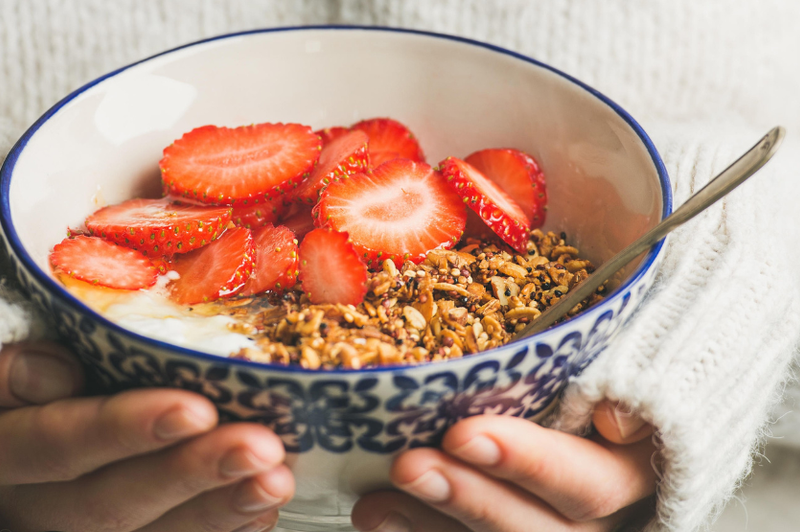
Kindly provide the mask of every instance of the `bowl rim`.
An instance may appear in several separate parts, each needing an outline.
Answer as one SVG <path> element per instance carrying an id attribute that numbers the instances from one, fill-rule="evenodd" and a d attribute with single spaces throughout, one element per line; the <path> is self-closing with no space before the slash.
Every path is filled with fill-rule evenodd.
<path id="1" fill-rule="evenodd" d="M 87 314 L 104 327 L 156 349 L 172 351 L 184 356 L 205 360 L 212 363 L 224 361 L 236 366 L 287 373 L 302 373 L 310 375 L 353 374 L 384 372 L 408 372 L 429 367 L 441 368 L 461 362 L 473 356 L 415 365 L 388 365 L 357 369 L 341 368 L 311 370 L 300 366 L 258 362 L 207 353 L 143 335 L 118 325 L 92 309 L 70 293 L 54 279 L 41 270 L 24 248 L 15 230 L 11 217 L 9 197 L 10 185 L 16 163 L 27 144 L 40 127 L 71 101 L 94 86 L 131 68 L 167 54 L 211 42 L 262 34 L 302 31 L 357 31 L 395 33 L 441 39 L 477 47 L 514 58 L 548 70 L 586 91 L 611 108 L 636 133 L 648 152 L 658 175 L 662 198 L 662 219 L 672 213 L 672 191 L 669 177 L 661 157 L 650 138 L 628 112 L 602 93 L 564 72 L 523 54 L 492 44 L 460 36 L 420 30 L 380 26 L 348 25 L 299 25 L 293 26 L 254 29 L 218 35 L 184 44 L 152 55 L 109 72 L 77 88 L 55 104 L 31 125 L 14 145 L 0 168 L 0 227 L 13 252 L 28 272 L 55 297 L 82 314 Z M 602 301 L 579 315 L 516 343 L 510 343 L 475 355 L 488 355 L 511 346 L 529 346 L 542 337 L 562 330 L 576 319 L 584 319 L 604 311 L 653 267 L 665 243 L 664 238 L 650 248 L 642 262 L 627 280 Z"/>

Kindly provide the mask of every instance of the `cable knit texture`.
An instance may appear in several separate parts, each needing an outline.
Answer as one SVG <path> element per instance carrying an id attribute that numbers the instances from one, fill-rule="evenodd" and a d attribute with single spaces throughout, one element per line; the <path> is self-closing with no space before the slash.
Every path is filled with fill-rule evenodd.
<path id="1" fill-rule="evenodd" d="M 0 0 L 0 157 L 35 118 L 71 90 L 108 70 L 176 45 L 220 33 L 267 26 L 330 23 L 400 26 L 457 34 L 497 44 L 532 56 L 583 80 L 620 103 L 649 131 L 666 162 L 678 205 L 777 122 L 788 127 L 790 134 L 781 152 L 758 176 L 669 238 L 664 263 L 649 298 L 616 342 L 570 385 L 552 422 L 559 429 L 580 433 L 587 429 L 593 404 L 605 397 L 626 402 L 657 427 L 664 460 L 656 514 L 648 530 L 685 531 L 705 529 L 751 468 L 752 458 L 770 433 L 788 444 L 800 444 L 800 417 L 784 404 L 779 423 L 767 427 L 768 413 L 784 389 L 800 332 L 800 279 L 796 247 L 800 214 L 791 202 L 799 194 L 800 70 L 796 66 L 800 35 L 793 27 L 800 18 L 800 3 L 790 0 L 652 0 L 643 2 L 576 0 L 227 0 Z M 16 292 L 3 283 L 0 288 L 0 343 L 12 342 L 46 329 Z M 786 396 L 800 398 L 800 391 L 793 387 Z"/>
<path id="2" fill-rule="evenodd" d="M 623 401 L 659 428 L 665 464 L 659 495 L 660 525 L 669 530 L 691 530 L 722 508 L 721 504 L 731 496 L 742 474 L 750 470 L 752 455 L 766 435 L 763 426 L 768 408 L 776 402 L 787 374 L 781 370 L 790 363 L 800 328 L 800 303 L 795 279 L 787 281 L 787 272 L 796 271 L 794 257 L 766 251 L 783 248 L 796 237 L 796 231 L 783 232 L 786 220 L 794 216 L 779 196 L 792 189 L 797 195 L 796 171 L 790 168 L 799 163 L 797 146 L 789 147 L 758 176 L 714 207 L 670 236 L 667 257 L 648 301 L 609 352 L 602 356 L 567 390 L 555 427 L 579 433 L 586 427 L 591 406 L 604 397 Z M 663 127 L 656 138 L 676 184 L 676 203 L 680 203 L 751 144 L 753 137 L 743 134 L 707 137 L 698 126 L 692 133 L 680 128 Z"/>

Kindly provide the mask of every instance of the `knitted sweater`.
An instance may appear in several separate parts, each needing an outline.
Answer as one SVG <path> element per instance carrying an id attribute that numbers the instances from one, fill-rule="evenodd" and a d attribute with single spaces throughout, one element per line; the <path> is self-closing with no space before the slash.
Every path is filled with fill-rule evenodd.
<path id="1" fill-rule="evenodd" d="M 632 3 L 625 0 L 560 0 L 115 0 L 0 0 L 0 159 L 33 120 L 67 92 L 102 73 L 161 50 L 210 35 L 266 26 L 332 23 L 372 24 L 409 27 L 457 34 L 487 41 L 533 56 L 589 83 L 630 111 L 653 137 L 672 179 L 676 204 L 681 203 L 774 125 L 781 123 L 790 131 L 782 151 L 758 176 L 669 238 L 664 263 L 648 299 L 618 340 L 570 385 L 552 422 L 555 427 L 578 433 L 586 429 L 593 404 L 605 397 L 626 402 L 657 427 L 664 461 L 656 514 L 648 530 L 691 531 L 705 528 L 750 470 L 752 459 L 770 430 L 785 436 L 783 441 L 800 445 L 800 416 L 788 414 L 770 429 L 769 412 L 782 394 L 800 335 L 800 255 L 796 249 L 800 212 L 790 203 L 799 194 L 800 70 L 796 66 L 800 35 L 793 26 L 800 17 L 800 3 L 789 0 L 654 0 Z M 44 333 L 43 318 L 6 283 L 0 285 L 0 345 Z M 786 395 L 800 398 L 800 390 Z"/>

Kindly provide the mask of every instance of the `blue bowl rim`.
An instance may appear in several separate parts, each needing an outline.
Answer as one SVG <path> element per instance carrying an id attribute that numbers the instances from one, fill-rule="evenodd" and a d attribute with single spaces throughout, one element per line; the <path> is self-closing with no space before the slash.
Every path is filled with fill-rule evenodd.
<path id="1" fill-rule="evenodd" d="M 372 31 L 408 34 L 453 41 L 479 47 L 517 59 L 551 71 L 588 92 L 607 105 L 625 121 L 637 134 L 649 153 L 658 174 L 662 195 L 662 219 L 672 213 L 672 191 L 667 171 L 655 146 L 643 129 L 622 107 L 592 87 L 557 69 L 525 55 L 491 44 L 459 36 L 412 29 L 377 26 L 345 25 L 306 25 L 256 29 L 219 35 L 185 44 L 150 56 L 112 71 L 89 82 L 69 94 L 54 105 L 37 120 L 13 146 L 0 169 L 0 226 L 14 252 L 30 273 L 53 294 L 70 306 L 112 331 L 158 349 L 174 351 L 181 355 L 203 359 L 212 363 L 224 360 L 231 364 L 257 369 L 291 373 L 324 374 L 345 374 L 394 371 L 408 372 L 434 365 L 440 369 L 449 364 L 463 362 L 466 358 L 452 359 L 418 366 L 390 365 L 358 369 L 339 368 L 311 370 L 297 366 L 256 362 L 243 359 L 221 357 L 141 335 L 114 323 L 88 307 L 40 269 L 25 250 L 18 237 L 11 219 L 9 196 L 11 178 L 18 158 L 36 131 L 63 107 L 88 89 L 137 65 L 180 50 L 210 42 L 256 34 L 316 30 L 351 31 Z M 524 340 L 520 344 L 530 345 L 538 338 L 558 331 L 577 318 L 584 318 L 602 311 L 625 293 L 627 288 L 643 276 L 654 264 L 664 244 L 663 239 L 652 247 L 635 272 L 607 298 L 582 314 Z M 477 354 L 487 355 L 515 344 L 506 345 Z"/>

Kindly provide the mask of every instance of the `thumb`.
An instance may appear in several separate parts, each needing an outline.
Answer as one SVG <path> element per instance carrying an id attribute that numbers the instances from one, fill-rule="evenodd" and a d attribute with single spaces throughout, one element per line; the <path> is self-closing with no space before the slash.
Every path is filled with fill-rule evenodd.
<path id="1" fill-rule="evenodd" d="M 83 372 L 76 358 L 59 345 L 48 342 L 26 342 L 1 346 L 0 352 L 0 408 L 11 408 L 34 404 L 43 404 L 76 395 L 84 387 Z"/>
<path id="2" fill-rule="evenodd" d="M 653 427 L 647 423 L 638 415 L 625 409 L 622 405 L 605 400 L 596 405 L 592 418 L 595 428 L 600 435 L 610 442 L 618 444 L 629 444 L 637 442 L 653 434 Z"/>

